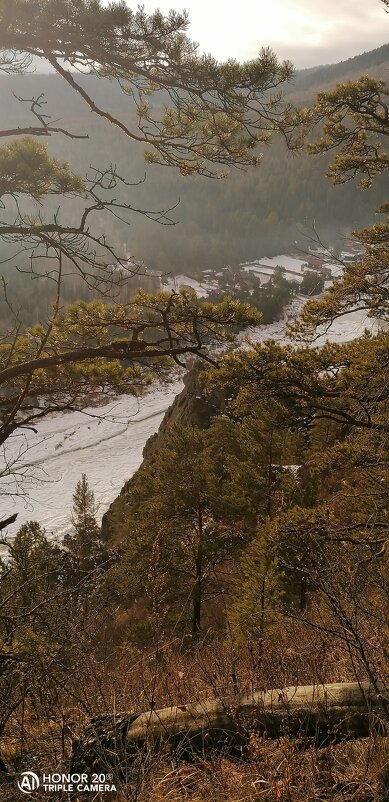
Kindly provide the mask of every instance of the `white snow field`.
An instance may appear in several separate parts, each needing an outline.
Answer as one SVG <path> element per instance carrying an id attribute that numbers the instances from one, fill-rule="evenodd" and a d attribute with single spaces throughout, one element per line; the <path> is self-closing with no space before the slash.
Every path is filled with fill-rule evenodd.
<path id="1" fill-rule="evenodd" d="M 82 473 L 86 473 L 97 503 L 99 519 L 142 462 L 142 452 L 147 439 L 157 431 L 165 412 L 182 389 L 184 383 L 176 378 L 169 386 L 157 386 L 138 400 L 129 396 L 120 396 L 106 406 L 87 410 L 83 413 L 74 412 L 49 416 L 37 425 L 37 432 L 23 430 L 8 441 L 0 454 L 0 520 L 18 512 L 17 522 L 8 528 L 8 533 L 11 538 L 20 525 L 29 520 L 38 520 L 53 537 L 60 538 L 69 530 L 74 488 Z M 374 333 L 378 327 L 376 321 L 368 318 L 365 313 L 355 311 L 337 321 L 314 344 L 321 344 L 327 339 L 337 342 L 345 342 L 362 335 L 365 328 Z M 282 320 L 266 326 L 253 328 L 241 336 L 242 341 L 248 337 L 257 342 L 273 339 L 279 342 L 286 342 L 285 327 L 300 311 L 306 300 L 298 296 L 285 311 Z"/>
<path id="2" fill-rule="evenodd" d="M 201 284 L 195 279 L 183 274 L 172 277 L 165 278 L 161 288 L 165 291 L 173 290 L 177 292 L 182 288 L 195 290 L 198 297 L 201 298 L 206 298 L 210 292 L 218 288 L 217 282 L 205 281 Z"/>
<path id="3" fill-rule="evenodd" d="M 377 333 L 379 329 L 379 324 L 377 320 L 367 316 L 366 312 L 362 311 L 351 311 L 351 312 L 335 321 L 327 330 L 322 332 L 318 329 L 318 335 L 312 345 L 315 346 L 321 346 L 326 340 L 339 343 L 347 342 L 363 335 L 364 331 L 366 330 L 373 334 Z M 243 339 L 249 339 L 254 342 L 261 342 L 268 339 L 272 339 L 278 342 L 288 342 L 285 332 L 286 326 L 291 323 L 300 313 L 307 299 L 301 296 L 297 296 L 288 307 L 285 308 L 283 319 L 266 326 L 252 328 L 244 333 Z"/>
<path id="4" fill-rule="evenodd" d="M 166 387 L 157 387 L 138 400 L 130 396 L 120 396 L 106 406 L 89 409 L 84 413 L 74 412 L 49 416 L 37 426 L 37 434 L 31 431 L 23 431 L 9 440 L 0 455 L 0 471 L 5 471 L 5 475 L 0 476 L 0 520 L 18 512 L 17 522 L 8 528 L 9 536 L 15 534 L 20 525 L 29 520 L 37 520 L 54 536 L 61 537 L 69 530 L 74 488 L 82 473 L 86 473 L 91 487 L 94 491 L 100 518 L 119 492 L 125 482 L 141 464 L 143 448 L 148 438 L 157 430 L 166 411 L 183 387 L 183 383 L 177 379 Z"/>
<path id="5" fill-rule="evenodd" d="M 276 267 L 282 267 L 285 272 L 285 278 L 290 281 L 296 281 L 300 284 L 304 277 L 304 270 L 307 264 L 307 255 L 293 256 L 282 254 L 277 256 L 269 258 L 265 258 L 241 264 L 240 267 L 243 271 L 254 274 L 261 282 L 261 284 L 266 284 L 273 275 Z M 337 277 L 341 275 L 342 269 L 339 263 L 332 263 L 326 259 L 326 267 L 330 270 L 333 277 Z"/>

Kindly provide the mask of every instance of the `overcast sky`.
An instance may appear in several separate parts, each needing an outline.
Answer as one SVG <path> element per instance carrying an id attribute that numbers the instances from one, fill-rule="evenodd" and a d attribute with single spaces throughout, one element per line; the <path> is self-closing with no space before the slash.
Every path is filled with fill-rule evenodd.
<path id="1" fill-rule="evenodd" d="M 336 62 L 375 48 L 389 41 L 389 19 L 380 0 L 240 0 L 236 3 L 219 0 L 142 0 L 147 12 L 159 7 L 164 13 L 173 7 L 178 10 L 186 8 L 189 13 L 191 21 L 189 36 L 200 44 L 200 49 L 222 60 L 232 56 L 241 60 L 255 57 L 262 45 L 271 45 L 280 57 L 291 59 L 298 68 Z"/>

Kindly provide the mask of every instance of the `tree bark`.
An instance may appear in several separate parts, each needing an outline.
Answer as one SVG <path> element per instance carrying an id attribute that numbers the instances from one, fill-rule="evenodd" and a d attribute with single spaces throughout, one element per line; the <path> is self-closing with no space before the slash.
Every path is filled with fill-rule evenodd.
<path id="1" fill-rule="evenodd" d="M 249 695 L 174 706 L 158 710 L 153 709 L 138 715 L 132 713 L 101 717 L 92 721 L 85 731 L 84 737 L 73 744 L 72 765 L 76 768 L 106 762 L 108 754 L 114 750 L 116 765 L 169 744 L 177 756 L 186 757 L 192 753 L 205 753 L 213 749 L 221 749 L 228 754 L 242 753 L 252 731 L 265 738 L 275 739 L 283 736 L 308 738 L 318 747 L 337 741 L 368 736 L 373 725 L 379 726 L 381 733 L 386 731 L 380 696 L 385 692 L 376 693 L 369 682 L 351 682 L 327 685 L 291 687 L 254 693 Z M 118 743 L 123 754 L 118 754 Z"/>
<path id="2" fill-rule="evenodd" d="M 203 571 L 203 520 L 201 507 L 200 505 L 198 511 L 197 534 L 196 552 L 195 561 L 195 583 L 193 588 L 192 599 L 193 610 L 192 617 L 192 635 L 194 640 L 198 640 L 200 634 L 201 622 L 202 591 Z"/>

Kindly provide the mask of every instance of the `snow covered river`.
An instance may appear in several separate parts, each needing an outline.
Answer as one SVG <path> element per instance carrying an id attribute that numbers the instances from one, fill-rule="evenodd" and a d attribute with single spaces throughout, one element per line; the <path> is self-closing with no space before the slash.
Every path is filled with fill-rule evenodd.
<path id="1" fill-rule="evenodd" d="M 30 431 L 17 435 L 10 439 L 0 457 L 5 473 L 0 480 L 0 519 L 17 512 L 18 516 L 17 523 L 9 528 L 9 534 L 13 534 L 21 524 L 28 520 L 37 520 L 51 533 L 61 537 L 69 528 L 74 488 L 82 473 L 86 473 L 91 487 L 94 491 L 100 517 L 118 494 L 124 483 L 141 464 L 143 448 L 147 440 L 158 428 L 165 412 L 183 387 L 182 381 L 175 380 L 169 386 L 156 388 L 139 400 L 129 396 L 120 396 L 106 406 L 88 409 L 84 413 L 74 412 L 49 416 L 37 425 L 38 433 Z"/>
<path id="2" fill-rule="evenodd" d="M 119 397 L 106 406 L 87 410 L 83 413 L 74 412 L 50 416 L 39 423 L 37 433 L 25 431 L 10 439 L 0 455 L 0 520 L 14 513 L 18 513 L 17 523 L 9 527 L 9 536 L 14 535 L 21 524 L 28 520 L 37 520 L 56 537 L 61 537 L 69 528 L 74 488 L 82 473 L 86 473 L 97 503 L 100 518 L 119 492 L 127 479 L 131 477 L 142 461 L 142 452 L 147 439 L 157 431 L 165 412 L 183 387 L 182 381 L 175 379 L 170 385 L 156 387 L 139 400 L 126 396 Z M 338 342 L 350 340 L 362 334 L 365 327 L 374 331 L 377 325 L 360 312 L 353 312 L 332 326 L 325 338 Z M 252 330 L 252 337 L 256 342 L 271 338 L 285 342 L 285 320 Z M 292 315 L 299 311 L 294 307 Z"/>

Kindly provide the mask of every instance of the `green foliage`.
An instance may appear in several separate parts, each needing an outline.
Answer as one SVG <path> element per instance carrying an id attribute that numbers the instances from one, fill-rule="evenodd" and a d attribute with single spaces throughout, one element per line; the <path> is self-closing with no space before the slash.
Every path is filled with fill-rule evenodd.
<path id="1" fill-rule="evenodd" d="M 283 584 L 283 574 L 274 557 L 272 549 L 273 545 L 270 533 L 270 524 L 265 524 L 258 529 L 257 535 L 241 558 L 241 571 L 242 575 L 236 583 L 234 591 L 234 600 L 229 613 L 229 618 L 234 636 L 237 644 L 244 643 L 259 644 L 262 649 L 265 635 L 276 624 L 280 622 L 281 610 L 281 604 L 284 593 Z"/>
<path id="2" fill-rule="evenodd" d="M 0 565 L 0 634 L 1 656 L 0 687 L 0 733 L 21 708 L 21 716 L 28 714 L 40 722 L 47 718 L 53 720 L 61 709 L 61 694 L 83 693 L 78 683 L 88 655 L 94 647 L 97 631 L 102 634 L 109 608 L 104 581 L 104 565 L 99 570 L 85 560 L 75 560 L 72 555 L 50 540 L 37 522 L 29 521 L 21 527 L 13 541 L 7 542 L 8 558 Z M 76 493 L 76 524 L 79 540 L 86 535 L 91 539 L 94 528 L 91 512 L 93 500 L 82 479 Z"/>
<path id="3" fill-rule="evenodd" d="M 388 305 L 389 297 L 388 284 L 389 226 L 388 204 L 383 204 L 377 211 L 384 216 L 384 221 L 353 233 L 365 248 L 365 254 L 361 256 L 359 262 L 344 265 L 342 277 L 334 282 L 326 291 L 322 298 L 308 303 L 304 308 L 300 318 L 291 330 L 296 337 L 310 338 L 315 334 L 317 327 L 322 325 L 327 326 L 339 316 L 344 314 L 356 307 L 360 309 L 364 309 L 369 317 L 376 318 L 383 321 L 385 326 L 388 319 Z"/>
<path id="4" fill-rule="evenodd" d="M 310 125 L 318 133 L 317 140 L 308 144 L 308 150 L 315 155 L 336 151 L 328 173 L 334 184 L 342 184 L 357 176 L 363 176 L 360 184 L 362 188 L 370 187 L 374 180 L 389 169 L 389 156 L 386 145 L 389 134 L 389 122 L 388 89 L 384 81 L 364 75 L 359 80 L 337 85 L 336 89 L 319 93 L 315 105 L 310 109 L 303 109 L 300 113 L 305 136 Z M 312 336 L 319 325 L 327 325 L 354 306 L 367 310 L 370 315 L 386 319 L 388 304 L 387 286 L 388 280 L 387 262 L 388 256 L 388 203 L 384 202 L 376 211 L 385 215 L 384 222 L 352 232 L 366 250 L 359 263 L 345 265 L 342 278 L 336 281 L 319 301 L 308 304 L 294 330 L 297 335 Z"/>
<path id="5" fill-rule="evenodd" d="M 171 626 L 188 619 L 187 606 L 191 607 L 191 633 L 196 638 L 200 630 L 202 609 L 205 594 L 220 593 L 221 582 L 217 576 L 217 567 L 240 548 L 244 539 L 244 532 L 238 521 L 229 516 L 223 502 L 228 496 L 230 486 L 226 477 L 228 457 L 236 448 L 229 431 L 221 438 L 221 428 L 219 422 L 208 438 L 204 431 L 176 425 L 169 429 L 166 442 L 151 466 L 144 466 L 132 482 L 116 514 L 117 518 L 113 526 L 116 536 L 123 541 L 124 551 L 122 574 L 129 600 L 132 604 L 141 597 L 142 618 L 146 618 L 147 610 L 151 627 Z"/>
<path id="6" fill-rule="evenodd" d="M 265 522 L 268 517 L 272 517 L 283 504 L 287 504 L 289 499 L 296 491 L 296 483 L 292 473 L 283 471 L 283 466 L 294 461 L 296 453 L 295 439 L 290 432 L 290 420 L 286 406 L 275 401 L 266 401 L 262 403 L 257 400 L 247 408 L 242 394 L 239 393 L 233 404 L 234 413 L 242 416 L 241 424 L 237 428 L 235 436 L 239 445 L 239 455 L 234 458 L 231 465 L 231 476 L 237 499 L 237 507 L 246 518 L 251 521 L 254 528 L 258 521 Z"/>
<path id="7" fill-rule="evenodd" d="M 221 384 L 225 379 L 240 387 L 236 403 L 242 410 L 250 410 L 256 402 L 274 398 L 283 403 L 291 416 L 295 427 L 313 419 L 331 420 L 346 427 L 350 426 L 356 429 L 375 429 L 382 432 L 386 432 L 385 407 L 388 394 L 386 356 L 388 333 L 383 331 L 375 337 L 368 334 L 344 344 L 328 343 L 319 348 L 283 346 L 271 341 L 261 344 L 255 344 L 252 349 L 227 355 L 223 358 L 220 371 L 211 375 L 212 380 Z"/>
<path id="8" fill-rule="evenodd" d="M 282 268 L 278 267 L 269 281 L 262 287 L 255 289 L 250 298 L 252 305 L 260 311 L 263 323 L 268 324 L 279 318 L 285 306 L 290 303 L 298 288 L 298 283 L 285 279 L 285 272 Z"/>
<path id="9" fill-rule="evenodd" d="M 274 524 L 272 535 L 272 550 L 275 558 L 284 571 L 288 589 L 288 605 L 295 601 L 302 612 L 306 609 L 307 602 L 307 591 L 312 589 L 315 577 L 321 568 L 322 554 L 322 546 L 328 531 L 329 512 L 318 507 L 311 509 L 291 506 L 286 512 L 281 514 Z"/>
<path id="10" fill-rule="evenodd" d="M 385 331 L 344 344 L 283 346 L 271 341 L 228 354 L 206 380 L 228 389 L 224 412 L 206 431 L 172 425 L 159 452 L 131 479 L 115 508 L 112 543 L 122 559 L 110 571 L 104 588 L 127 616 L 129 639 L 157 646 L 173 633 L 189 633 L 195 641 L 233 587 L 230 617 L 236 640 L 263 643 L 283 616 L 295 618 L 342 645 L 349 669 L 370 679 L 374 687 L 384 674 L 382 656 L 387 630 L 387 565 L 389 430 L 387 418 L 389 334 Z M 12 2 L 2 5 L 0 43 L 46 57 L 77 93 L 70 67 L 87 65 L 98 76 L 119 80 L 131 102 L 136 97 L 134 121 L 112 121 L 131 138 L 138 129 L 140 141 L 152 149 L 147 160 L 178 167 L 182 173 L 214 174 L 214 165 L 247 165 L 256 161 L 255 144 L 267 140 L 279 111 L 279 100 L 262 94 L 290 74 L 268 51 L 247 65 L 218 65 L 209 57 L 199 58 L 185 33 L 186 15 L 134 12 L 120 4 L 104 8 L 98 1 Z M 237 325 L 258 322 L 258 313 L 228 297 L 218 306 L 184 293 L 139 294 L 130 304 L 77 303 L 61 311 L 60 298 L 47 326 L 38 324 L 3 337 L 0 347 L 2 443 L 21 424 L 29 426 L 46 412 L 84 404 L 94 390 L 137 392 L 184 353 L 199 354 L 210 340 L 232 339 Z M 73 667 L 73 651 L 62 636 L 93 604 L 78 588 L 79 578 L 67 554 L 50 544 L 37 523 L 21 528 L 1 573 L 1 629 L 7 672 L 2 692 L 6 719 L 51 670 L 53 682 L 63 689 L 65 668 Z M 383 83 L 364 78 L 320 95 L 314 108 L 298 112 L 303 127 L 324 123 L 322 133 L 311 149 L 319 156 L 335 148 L 339 151 L 330 172 L 336 184 L 359 172 L 368 184 L 389 166 L 384 143 L 387 130 L 386 88 Z M 367 253 L 358 265 L 350 265 L 324 298 L 309 304 L 295 330 L 297 337 L 357 305 L 388 318 L 388 220 L 359 234 Z M 25 139 L 0 153 L 16 193 L 27 193 L 39 200 L 48 193 L 82 193 L 83 187 L 65 166 Z M 75 489 L 74 532 L 65 543 L 83 572 L 102 550 L 92 495 L 85 474 Z M 252 299 L 272 320 L 294 292 L 280 270 L 266 288 L 256 288 Z M 322 190 L 301 170 L 301 213 Z M 289 200 L 283 198 L 277 213 L 268 210 L 260 225 L 284 228 Z M 258 225 L 258 209 L 253 213 L 256 188 L 248 198 L 250 226 Z M 302 292 L 317 291 L 316 278 L 305 276 Z M 37 158 L 36 182 L 22 161 Z M 106 120 L 108 114 L 96 104 L 93 110 Z M 62 603 L 69 587 L 71 604 Z M 241 581 L 235 582 L 239 557 Z M 86 56 L 84 33 L 90 31 Z M 37 225 L 29 221 L 28 237 Z M 236 221 L 241 217 L 234 197 Z M 82 98 L 91 107 L 86 90 Z"/>
<path id="11" fill-rule="evenodd" d="M 298 483 L 293 473 L 283 469 L 283 465 L 295 452 L 295 444 L 288 430 L 288 418 L 284 408 L 276 403 L 258 406 L 241 422 L 223 416 L 215 418 L 207 430 L 172 425 L 151 464 L 145 464 L 130 482 L 115 506 L 110 521 L 110 539 L 123 549 L 123 562 L 118 572 L 121 592 L 125 594 L 133 616 L 132 635 L 139 630 L 139 607 L 142 611 L 142 630 L 145 638 L 147 619 L 152 630 L 185 624 L 188 617 L 187 608 L 191 606 L 193 635 L 198 636 L 202 615 L 208 616 L 207 600 L 224 592 L 229 583 L 224 569 L 255 535 L 259 521 L 264 522 L 293 498 L 299 498 Z"/>
<path id="12" fill-rule="evenodd" d="M 258 279 L 247 278 L 244 272 L 239 269 L 230 268 L 230 273 L 226 278 L 220 279 L 220 284 L 228 295 L 241 303 L 248 303 L 253 308 L 258 310 L 261 322 L 266 325 L 279 318 L 285 306 L 290 303 L 298 288 L 298 283 L 286 279 L 282 267 L 276 267 L 273 275 L 265 285 L 261 287 Z M 209 300 L 215 302 L 220 301 L 220 290 L 214 292 L 210 292 L 208 296 Z"/>
<path id="13" fill-rule="evenodd" d="M 47 327 L 41 324 L 31 327 L 22 333 L 5 338 L 0 346 L 0 442 L 4 442 L 19 425 L 17 413 L 28 398 L 44 397 L 44 404 L 29 404 L 24 419 L 25 425 L 50 412 L 73 407 L 82 407 L 95 391 L 141 393 L 156 374 L 163 374 L 170 370 L 173 360 L 186 353 L 201 354 L 207 342 L 228 339 L 232 340 L 237 326 L 258 322 L 258 313 L 248 306 L 227 298 L 219 305 L 197 299 L 195 293 L 158 293 L 154 295 L 140 292 L 129 304 L 108 304 L 101 301 L 79 302 L 68 307 L 63 312 L 55 311 Z"/>
<path id="14" fill-rule="evenodd" d="M 81 479 L 77 482 L 73 498 L 73 508 L 72 521 L 74 530 L 74 534 L 69 534 L 64 537 L 64 545 L 81 561 L 85 561 L 93 563 L 94 558 L 101 556 L 104 546 L 101 540 L 100 533 L 100 528 L 97 523 L 96 516 L 97 511 L 94 498 L 94 493 L 89 487 L 86 474 L 82 474 Z"/>
<path id="15" fill-rule="evenodd" d="M 312 110 L 305 110 L 307 115 L 313 122 L 324 121 L 322 136 L 309 146 L 311 153 L 322 153 L 334 149 L 338 151 L 332 163 L 328 174 L 336 184 L 348 181 L 358 174 L 362 174 L 361 186 L 366 188 L 371 184 L 374 178 L 389 167 L 389 154 L 386 152 L 384 142 L 389 133 L 387 97 L 389 93 L 384 81 L 378 81 L 364 74 L 359 80 L 337 85 L 335 90 L 319 93 L 316 103 Z"/>
<path id="16" fill-rule="evenodd" d="M 12 0 L 0 6 L 0 49 L 24 51 L 47 60 L 83 99 L 92 111 L 118 126 L 128 137 L 146 145 L 146 161 L 178 167 L 184 176 L 193 173 L 214 174 L 213 165 L 250 165 L 258 163 L 259 157 L 255 150 L 258 143 L 268 141 L 273 130 L 279 128 L 282 109 L 279 96 L 270 92 L 292 76 L 292 67 L 289 62 L 279 63 L 270 49 L 264 49 L 257 58 L 242 64 L 231 59 L 223 65 L 208 55 L 198 55 L 196 46 L 186 36 L 188 16 L 172 11 L 165 18 L 160 11 L 148 15 L 141 6 L 135 12 L 122 3 L 113 3 L 105 7 L 97 0 L 32 0 Z M 69 67 L 76 67 L 98 76 L 118 81 L 136 118 L 136 124 L 118 119 L 95 103 Z"/>
<path id="17" fill-rule="evenodd" d="M 18 592 L 16 600 L 16 609 L 21 605 L 26 609 L 33 607 L 41 601 L 47 594 L 49 590 L 55 587 L 55 574 L 50 570 L 55 564 L 50 565 L 50 556 L 54 555 L 55 549 L 49 542 L 44 531 L 37 521 L 29 521 L 21 527 L 14 538 L 10 552 L 9 566 L 12 576 L 12 581 Z M 4 571 L 5 577 L 7 573 L 6 567 Z"/>
<path id="18" fill-rule="evenodd" d="M 39 693 L 47 678 L 47 672 L 57 660 L 59 664 L 65 660 L 64 639 L 65 618 L 61 598 L 60 582 L 62 562 L 58 548 L 49 542 L 45 533 L 37 522 L 31 521 L 21 527 L 9 549 L 8 563 L 2 565 L 0 577 L 0 634 L 2 658 L 2 669 L 0 683 L 1 712 L 0 723 L 1 732 L 12 714 L 30 694 Z"/>
<path id="19" fill-rule="evenodd" d="M 31 196 L 35 200 L 39 200 L 49 194 L 62 195 L 84 195 L 86 188 L 82 179 L 71 172 L 68 163 L 60 163 L 56 158 L 50 158 L 44 145 L 32 138 L 25 136 L 0 148 L 0 196 L 26 194 Z"/>
<path id="20" fill-rule="evenodd" d="M 318 295 L 322 293 L 324 289 L 325 280 L 323 276 L 320 275 L 313 271 L 307 271 L 304 275 L 303 279 L 300 285 L 300 290 L 301 294 L 309 296 Z"/>

